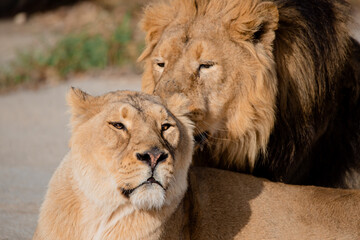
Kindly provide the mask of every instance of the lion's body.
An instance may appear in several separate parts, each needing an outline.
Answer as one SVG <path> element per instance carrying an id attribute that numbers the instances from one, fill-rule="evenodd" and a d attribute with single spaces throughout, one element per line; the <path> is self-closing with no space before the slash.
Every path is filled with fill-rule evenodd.
<path id="1" fill-rule="evenodd" d="M 249 239 L 253 240 L 272 239 L 310 239 L 314 240 L 323 239 L 360 239 L 360 190 L 347 190 L 306 186 L 297 186 L 271 182 L 267 180 L 248 175 L 215 169 L 203 168 L 190 169 L 189 182 L 189 189 L 182 203 L 167 224 L 164 239 L 187 239 L 206 240 L 229 239 Z"/>
<path id="2" fill-rule="evenodd" d="M 145 64 L 142 87 L 145 92 L 155 94 L 167 99 L 175 93 L 183 93 L 193 102 L 190 109 L 193 113 L 192 119 L 196 124 L 196 132 L 209 136 L 207 146 L 195 155 L 194 161 L 201 165 L 247 172 L 273 180 L 287 183 L 356 188 L 360 186 L 360 45 L 349 36 L 350 8 L 344 0 L 276 0 L 272 1 L 247 0 L 175 0 L 167 2 L 162 1 L 149 6 L 145 11 L 143 27 L 147 34 L 147 47 L 140 58 Z"/>
<path id="3" fill-rule="evenodd" d="M 54 174 L 50 182 L 47 194 L 41 208 L 37 229 L 34 235 L 33 240 L 87 240 L 136 239 L 158 239 L 162 232 L 164 223 L 175 210 L 184 195 L 187 188 L 187 175 L 193 149 L 192 132 L 192 123 L 182 115 L 183 111 L 181 107 L 183 102 L 175 97 L 173 110 L 176 117 L 165 108 L 157 98 L 143 94 L 123 91 L 111 93 L 98 97 L 93 97 L 78 90 L 72 90 L 69 96 L 69 102 L 72 107 L 72 121 L 73 131 L 70 145 L 71 149 Z"/>

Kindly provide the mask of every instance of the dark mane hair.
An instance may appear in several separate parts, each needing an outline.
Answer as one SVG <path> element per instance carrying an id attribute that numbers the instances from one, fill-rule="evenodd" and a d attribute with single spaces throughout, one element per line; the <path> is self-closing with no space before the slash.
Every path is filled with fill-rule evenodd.
<path id="1" fill-rule="evenodd" d="M 284 181 L 289 183 L 312 184 L 325 186 L 346 187 L 354 184 L 347 180 L 352 178 L 351 174 L 357 174 L 354 181 L 360 181 L 360 103 L 359 99 L 360 89 L 360 45 L 349 36 L 347 24 L 350 20 L 350 9 L 348 4 L 341 0 L 332 1 L 326 0 L 281 0 L 276 2 L 279 7 L 279 26 L 274 44 L 274 53 L 277 67 L 279 90 L 277 101 L 278 109 L 275 126 L 269 142 L 267 156 L 261 156 L 256 163 L 254 174 L 267 177 L 273 180 Z"/>

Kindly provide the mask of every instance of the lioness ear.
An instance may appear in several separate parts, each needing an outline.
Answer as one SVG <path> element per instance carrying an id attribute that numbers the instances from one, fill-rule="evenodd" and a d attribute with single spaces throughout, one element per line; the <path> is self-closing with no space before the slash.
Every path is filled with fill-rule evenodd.
<path id="1" fill-rule="evenodd" d="M 242 3 L 233 8 L 227 15 L 224 23 L 227 28 L 231 38 L 235 42 L 243 40 L 251 41 L 255 43 L 259 42 L 263 44 L 266 48 L 271 48 L 273 42 L 275 38 L 275 31 L 278 27 L 279 15 L 278 10 L 275 4 L 271 2 L 261 2 L 254 0 L 256 1 L 242 1 Z"/>
<path id="2" fill-rule="evenodd" d="M 68 93 L 67 96 L 67 100 L 69 107 L 70 105 L 71 113 L 71 124 L 73 131 L 80 125 L 85 122 L 100 111 L 101 101 L 102 100 L 98 97 L 94 97 L 86 93 L 79 89 L 72 87 Z"/>

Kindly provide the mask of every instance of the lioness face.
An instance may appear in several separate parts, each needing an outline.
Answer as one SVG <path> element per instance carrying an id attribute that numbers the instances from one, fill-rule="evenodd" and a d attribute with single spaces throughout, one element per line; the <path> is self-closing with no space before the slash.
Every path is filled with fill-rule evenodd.
<path id="1" fill-rule="evenodd" d="M 277 82 L 272 51 L 272 43 L 277 21 L 277 10 L 270 2 L 262 3 L 255 1 L 245 1 L 237 6 L 216 1 L 195 1 L 196 4 L 185 0 L 166 5 L 151 6 L 145 13 L 143 24 L 148 34 L 147 39 L 148 46 L 140 58 L 145 60 L 145 71 L 143 77 L 142 87 L 145 92 L 157 95 L 164 99 L 168 99 L 175 93 L 182 93 L 191 101 L 190 116 L 196 125 L 196 134 L 208 135 L 213 146 L 211 148 L 218 152 L 225 152 L 234 160 L 239 158 L 249 160 L 248 164 L 242 163 L 251 167 L 258 151 L 265 148 L 268 139 L 274 122 L 274 117 Z M 234 151 L 227 149 L 230 144 L 236 147 Z M 161 9 L 165 16 L 154 16 L 161 13 L 156 9 Z M 228 8 L 221 12 L 222 4 Z M 216 15 L 211 11 L 218 11 Z M 172 18 L 171 22 L 165 21 Z"/>
<path id="2" fill-rule="evenodd" d="M 111 93 L 101 97 L 92 97 L 75 89 L 72 94 L 73 116 L 74 130 L 71 142 L 72 153 L 77 162 L 75 174 L 81 190 L 91 199 L 101 205 L 112 205 L 117 206 L 127 204 L 131 204 L 138 209 L 147 209 L 160 208 L 166 203 L 178 195 L 177 191 L 186 191 L 186 173 L 190 163 L 192 147 L 191 132 L 191 123 L 185 118 L 183 123 L 176 117 L 163 106 L 158 99 L 144 94 L 129 92 L 119 92 Z M 77 122 L 79 117 L 78 109 L 89 115 L 81 118 L 81 123 Z"/>

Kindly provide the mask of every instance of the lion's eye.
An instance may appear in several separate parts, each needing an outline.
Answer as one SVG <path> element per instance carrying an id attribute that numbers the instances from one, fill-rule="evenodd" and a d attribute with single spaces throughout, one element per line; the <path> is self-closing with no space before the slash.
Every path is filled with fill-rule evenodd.
<path id="1" fill-rule="evenodd" d="M 157 63 L 157 67 L 158 66 L 162 68 L 165 67 L 165 63 L 161 62 Z"/>
<path id="2" fill-rule="evenodd" d="M 166 123 L 167 124 L 162 124 L 161 129 L 161 131 L 165 131 L 169 129 L 171 126 L 170 124 Z"/>
<path id="3" fill-rule="evenodd" d="M 125 127 L 122 123 L 118 122 L 110 122 L 108 123 L 117 129 L 121 129 L 119 130 L 125 129 Z"/>
<path id="4" fill-rule="evenodd" d="M 199 69 L 199 70 L 205 68 L 206 69 L 210 68 L 215 64 L 213 63 L 203 63 L 205 64 L 200 64 Z"/>

